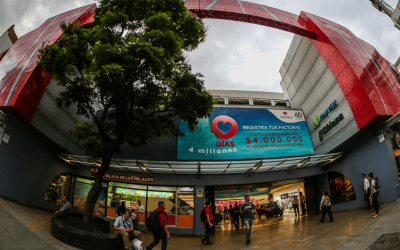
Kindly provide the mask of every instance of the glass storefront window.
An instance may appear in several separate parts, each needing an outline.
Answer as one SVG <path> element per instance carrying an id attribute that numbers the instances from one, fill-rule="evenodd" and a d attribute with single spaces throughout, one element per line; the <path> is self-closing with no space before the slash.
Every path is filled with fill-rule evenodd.
<path id="1" fill-rule="evenodd" d="M 92 184 L 95 182 L 92 180 L 81 178 L 76 178 L 74 193 L 73 206 L 74 208 L 79 210 L 84 211 L 87 196 L 92 187 Z M 108 188 L 107 183 L 103 182 L 102 185 L 102 190 L 96 203 L 95 208 L 94 214 L 96 215 L 105 217 L 106 215 L 107 194 Z"/>
<path id="2" fill-rule="evenodd" d="M 188 227 L 194 227 L 194 187 L 176 187 L 154 186 L 140 185 L 116 182 L 103 183 L 103 189 L 98 201 L 98 205 L 96 204 L 95 214 L 98 215 L 116 218 L 118 216 L 116 212 L 118 207 L 124 202 L 126 209 L 129 209 L 136 214 L 136 222 L 145 222 L 146 216 L 148 217 L 150 213 L 158 208 L 158 202 L 162 200 L 165 204 L 165 211 L 168 217 L 167 226 Z M 94 181 L 82 178 L 76 178 L 73 207 L 83 211 L 85 206 L 86 199 Z"/>
<path id="3" fill-rule="evenodd" d="M 328 178 L 330 189 L 331 201 L 332 205 L 344 203 L 356 200 L 356 196 L 352 185 L 348 179 L 343 175 L 339 173 L 335 172 L 329 172 L 328 174 Z"/>
<path id="4" fill-rule="evenodd" d="M 179 187 L 178 190 L 178 195 L 177 199 L 178 201 L 177 222 L 177 226 L 180 227 L 194 227 L 194 191 L 193 187 Z"/>
<path id="5" fill-rule="evenodd" d="M 46 202 L 51 202 L 57 204 L 61 204 L 64 195 L 68 197 L 70 196 L 70 192 L 71 180 L 72 178 L 70 174 L 61 174 L 53 179 L 49 185 L 46 192 L 45 197 Z"/>
<path id="6" fill-rule="evenodd" d="M 146 206 L 145 202 L 146 198 L 146 192 L 147 186 L 143 185 L 138 185 L 123 183 L 114 182 L 110 182 L 108 186 L 112 185 L 111 190 L 109 187 L 109 195 L 112 199 L 110 203 L 110 206 L 107 211 L 107 216 L 113 217 L 117 217 L 116 211 L 117 207 L 124 201 L 126 209 L 129 209 L 136 214 L 136 222 L 145 222 L 145 218 Z"/>
<path id="7" fill-rule="evenodd" d="M 168 219 L 167 224 L 167 225 L 172 226 L 176 226 L 177 222 L 177 220 L 176 213 L 177 215 L 176 203 L 177 199 L 176 194 L 176 187 L 169 187 L 153 186 L 149 186 L 148 189 L 149 190 L 147 198 L 147 207 L 148 215 L 153 211 L 157 209 L 158 207 L 158 203 L 159 201 L 163 201 L 165 205 L 165 211 L 167 214 Z"/>

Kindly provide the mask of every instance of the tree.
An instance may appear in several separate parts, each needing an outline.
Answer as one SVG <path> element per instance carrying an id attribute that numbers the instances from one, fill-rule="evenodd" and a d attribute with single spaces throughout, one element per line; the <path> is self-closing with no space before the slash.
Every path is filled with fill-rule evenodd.
<path id="1" fill-rule="evenodd" d="M 95 181 L 86 201 L 84 216 L 84 222 L 93 221 L 94 207 L 101 191 L 101 183 L 103 176 L 109 169 L 110 161 L 121 145 L 127 143 L 134 147 L 144 146 L 149 138 L 164 136 L 181 136 L 177 123 L 178 118 L 185 120 L 192 131 L 196 129 L 198 118 L 209 116 L 213 109 L 213 99 L 204 88 L 204 81 L 200 73 L 193 73 L 185 53 L 196 49 L 205 38 L 206 30 L 202 20 L 190 14 L 181 0 L 100 0 L 95 13 L 95 28 L 86 29 L 76 22 L 68 25 L 62 24 L 63 35 L 55 44 L 46 46 L 40 50 L 39 63 L 65 89 L 56 100 L 59 107 L 76 105 L 78 114 L 94 120 L 95 125 L 88 123 L 77 123 L 71 132 L 74 137 L 82 141 L 86 152 L 97 158 L 101 158 L 101 166 L 95 176 Z"/>

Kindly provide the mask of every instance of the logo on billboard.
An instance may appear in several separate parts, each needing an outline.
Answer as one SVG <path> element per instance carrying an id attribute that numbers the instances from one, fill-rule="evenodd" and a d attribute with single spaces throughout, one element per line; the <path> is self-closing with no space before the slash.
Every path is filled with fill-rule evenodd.
<path id="1" fill-rule="evenodd" d="M 304 115 L 300 112 L 296 112 L 295 115 L 296 118 L 302 118 L 303 116 Z"/>
<path id="2" fill-rule="evenodd" d="M 237 132 L 238 128 L 238 126 L 235 120 L 228 116 L 223 115 L 216 117 L 211 123 L 211 131 L 215 136 L 216 138 L 221 139 L 223 140 L 232 138 Z M 224 133 L 222 132 L 218 126 L 219 123 L 222 123 L 222 125 L 226 124 L 230 124 L 232 126 L 231 127 L 228 132 Z"/>
<path id="3" fill-rule="evenodd" d="M 287 115 L 287 112 L 283 112 L 284 115 Z"/>

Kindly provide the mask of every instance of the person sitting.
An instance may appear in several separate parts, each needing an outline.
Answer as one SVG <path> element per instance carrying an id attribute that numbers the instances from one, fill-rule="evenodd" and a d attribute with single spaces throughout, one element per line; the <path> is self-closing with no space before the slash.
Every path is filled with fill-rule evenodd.
<path id="1" fill-rule="evenodd" d="M 68 212 L 72 207 L 71 203 L 69 201 L 67 196 L 65 194 L 63 197 L 63 203 L 61 209 L 55 212 L 55 216 L 58 217 L 62 217 L 66 218 L 68 216 Z"/>
<path id="2" fill-rule="evenodd" d="M 114 228 L 117 232 L 117 234 L 123 237 L 123 239 L 124 249 L 128 249 L 131 250 L 131 241 L 136 238 L 136 239 L 141 240 L 141 232 L 139 231 L 134 230 L 133 225 L 131 218 L 132 214 L 130 210 L 128 210 L 122 215 L 117 217 L 117 218 L 114 224 Z"/>
<path id="3" fill-rule="evenodd" d="M 277 202 L 274 202 L 274 206 L 273 211 L 274 209 L 275 215 L 279 216 L 278 215 L 278 210 L 280 209 L 278 205 L 277 206 Z"/>

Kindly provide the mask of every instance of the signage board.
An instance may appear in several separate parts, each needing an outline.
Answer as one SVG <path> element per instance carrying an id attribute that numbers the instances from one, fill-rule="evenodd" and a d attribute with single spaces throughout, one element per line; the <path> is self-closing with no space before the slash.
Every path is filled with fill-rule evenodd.
<path id="1" fill-rule="evenodd" d="M 244 198 L 245 195 L 256 196 L 269 194 L 269 189 L 267 188 L 263 188 L 262 189 L 258 189 L 238 190 L 225 190 L 215 191 L 214 196 L 216 198 Z"/>
<path id="2" fill-rule="evenodd" d="M 115 193 L 119 195 L 133 196 L 140 197 L 146 197 L 146 191 L 144 190 L 136 190 L 124 188 L 119 188 L 118 186 L 115 190 Z M 174 193 L 170 192 L 163 192 L 153 191 L 149 191 L 148 193 L 148 197 L 151 198 L 174 199 Z"/>
<path id="3" fill-rule="evenodd" d="M 281 195 L 281 199 L 284 199 L 289 197 L 288 193 Z"/>
<path id="4" fill-rule="evenodd" d="M 208 160 L 239 159 L 272 158 L 305 155 L 313 155 L 314 151 L 306 122 L 302 111 L 294 110 L 272 109 L 224 108 L 216 108 L 209 118 L 200 119 L 198 124 L 199 130 L 190 133 L 188 126 L 183 120 L 179 120 L 179 127 L 184 136 L 178 138 L 177 159 Z"/>
<path id="5" fill-rule="evenodd" d="M 106 174 L 102 177 L 106 179 L 122 180 L 126 181 L 143 182 L 154 182 L 154 177 L 148 177 L 130 176 L 124 175 L 110 174 Z M 92 171 L 91 174 L 91 176 L 95 176 L 95 175 L 97 172 Z"/>

